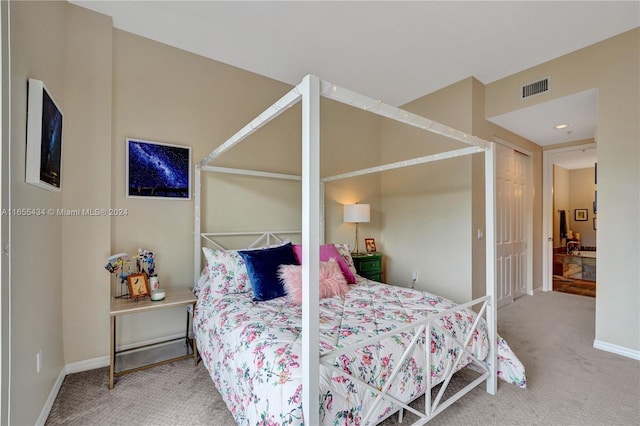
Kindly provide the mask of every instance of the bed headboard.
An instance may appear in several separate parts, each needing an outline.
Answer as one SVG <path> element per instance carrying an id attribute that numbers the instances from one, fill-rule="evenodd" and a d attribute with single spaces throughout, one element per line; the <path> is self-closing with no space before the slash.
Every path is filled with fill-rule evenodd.
<path id="1" fill-rule="evenodd" d="M 302 230 L 284 230 L 282 231 L 259 231 L 237 232 L 224 232 L 200 233 L 201 247 L 211 246 L 213 248 L 226 250 L 231 249 L 252 248 L 265 247 L 287 242 L 300 243 Z M 200 254 L 196 260 L 199 264 L 198 271 L 202 271 L 201 264 L 202 251 L 200 249 Z"/>

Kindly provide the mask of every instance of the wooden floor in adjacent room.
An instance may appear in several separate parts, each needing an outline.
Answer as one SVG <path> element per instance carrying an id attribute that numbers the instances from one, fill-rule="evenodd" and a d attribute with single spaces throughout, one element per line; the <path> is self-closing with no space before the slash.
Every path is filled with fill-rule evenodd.
<path id="1" fill-rule="evenodd" d="M 591 297 L 596 297 L 596 282 L 564 277 L 555 275 L 553 277 L 553 290 L 566 293 L 576 294 Z"/>

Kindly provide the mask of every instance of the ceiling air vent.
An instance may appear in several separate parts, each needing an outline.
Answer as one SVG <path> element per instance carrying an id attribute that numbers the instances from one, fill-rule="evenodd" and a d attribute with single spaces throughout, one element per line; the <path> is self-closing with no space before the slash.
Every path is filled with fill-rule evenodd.
<path id="1" fill-rule="evenodd" d="M 548 92 L 550 89 L 550 76 L 543 79 L 523 85 L 521 89 L 521 99 L 523 99 Z"/>

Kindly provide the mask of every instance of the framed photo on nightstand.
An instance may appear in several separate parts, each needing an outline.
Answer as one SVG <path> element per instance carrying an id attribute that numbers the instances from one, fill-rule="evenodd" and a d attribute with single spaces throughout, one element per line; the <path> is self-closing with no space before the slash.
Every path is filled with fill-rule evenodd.
<path id="1" fill-rule="evenodd" d="M 146 273 L 141 273 L 137 274 L 131 274 L 127 276 L 127 281 L 129 290 L 130 298 L 132 299 L 136 299 L 140 297 L 144 297 L 150 295 L 150 289 L 148 279 Z"/>
<path id="2" fill-rule="evenodd" d="M 376 246 L 374 238 L 365 238 L 365 244 L 367 253 L 371 253 L 376 252 Z"/>

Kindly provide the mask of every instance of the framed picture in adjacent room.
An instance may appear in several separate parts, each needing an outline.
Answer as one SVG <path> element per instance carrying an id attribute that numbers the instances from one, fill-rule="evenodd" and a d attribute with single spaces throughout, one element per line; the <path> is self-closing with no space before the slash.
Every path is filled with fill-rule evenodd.
<path id="1" fill-rule="evenodd" d="M 191 147 L 185 146 L 127 138 L 126 143 L 126 196 L 133 198 L 155 198 L 181 200 L 191 200 Z"/>
<path id="2" fill-rule="evenodd" d="M 588 209 L 575 209 L 574 213 L 574 217 L 575 221 L 587 221 L 588 219 Z"/>

